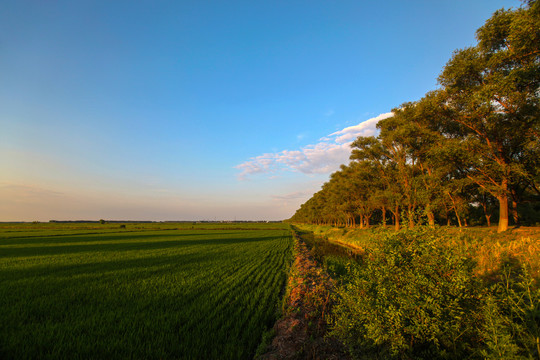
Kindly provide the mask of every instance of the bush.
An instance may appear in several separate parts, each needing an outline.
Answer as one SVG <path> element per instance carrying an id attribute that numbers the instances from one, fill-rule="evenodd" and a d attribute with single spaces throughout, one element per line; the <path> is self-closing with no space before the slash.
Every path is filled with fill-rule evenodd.
<path id="1" fill-rule="evenodd" d="M 483 310 L 480 282 L 473 276 L 474 263 L 456 250 L 448 247 L 444 238 L 448 236 L 439 230 L 422 227 L 379 236 L 379 240 L 374 240 L 376 245 L 369 249 L 364 262 L 356 266 L 350 266 L 348 279 L 338 288 L 336 298 L 337 303 L 333 313 L 333 328 L 332 333 L 348 345 L 353 355 L 370 359 L 379 358 L 426 358 L 470 358 L 478 347 Z"/>
<path id="2" fill-rule="evenodd" d="M 540 359 L 540 290 L 536 281 L 531 275 L 528 267 L 521 264 L 514 258 L 509 257 L 504 263 L 501 270 L 500 277 L 490 290 L 485 311 L 485 323 L 482 334 L 485 340 L 485 348 L 481 351 L 484 359 Z"/>

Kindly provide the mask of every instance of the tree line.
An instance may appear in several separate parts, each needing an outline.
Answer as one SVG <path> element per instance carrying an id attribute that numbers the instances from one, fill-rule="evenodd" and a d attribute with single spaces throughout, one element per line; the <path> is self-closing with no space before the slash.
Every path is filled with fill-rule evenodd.
<path id="1" fill-rule="evenodd" d="M 477 45 L 455 51 L 438 78 L 439 87 L 416 102 L 407 102 L 392 110 L 394 116 L 378 122 L 379 136 L 359 137 L 351 144 L 350 164 L 341 166 L 312 198 L 302 205 L 290 220 L 291 222 L 366 227 L 375 224 L 392 224 L 397 229 L 404 225 L 413 226 L 423 219 L 430 224 L 456 224 L 463 227 L 472 224 L 492 224 L 498 214 L 498 231 L 506 231 L 511 224 L 535 223 L 540 219 L 540 1 L 525 1 L 520 8 L 496 11 L 476 33 Z"/>

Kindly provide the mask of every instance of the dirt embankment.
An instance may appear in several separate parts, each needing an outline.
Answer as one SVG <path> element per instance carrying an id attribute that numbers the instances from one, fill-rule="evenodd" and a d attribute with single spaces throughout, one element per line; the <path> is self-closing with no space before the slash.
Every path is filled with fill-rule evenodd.
<path id="1" fill-rule="evenodd" d="M 279 359 L 345 359 L 349 358 L 343 346 L 337 340 L 327 336 L 328 326 L 326 318 L 332 306 L 331 292 L 335 285 L 334 281 L 330 278 L 322 267 L 313 258 L 308 247 L 298 235 L 294 233 L 295 239 L 294 250 L 295 256 L 288 282 L 284 302 L 283 317 L 276 322 L 274 329 L 276 336 L 268 347 L 267 352 L 258 359 L 270 360 Z"/>

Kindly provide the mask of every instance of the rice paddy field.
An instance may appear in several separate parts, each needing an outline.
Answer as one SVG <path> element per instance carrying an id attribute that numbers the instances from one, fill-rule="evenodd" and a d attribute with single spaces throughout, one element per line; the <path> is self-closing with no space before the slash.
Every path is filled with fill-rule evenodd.
<path id="1" fill-rule="evenodd" d="M 163 223 L 139 224 L 74 224 L 45 223 L 41 224 L 0 224 L 0 359 L 46 358 L 97 359 L 138 358 L 151 359 L 245 359 L 252 358 L 264 332 L 274 324 L 291 257 L 292 241 L 289 226 L 280 224 L 179 224 Z"/>

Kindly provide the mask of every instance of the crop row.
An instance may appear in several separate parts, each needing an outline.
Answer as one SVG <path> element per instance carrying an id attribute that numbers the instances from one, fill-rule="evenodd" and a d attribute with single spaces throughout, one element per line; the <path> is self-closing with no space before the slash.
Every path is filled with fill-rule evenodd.
<path id="1" fill-rule="evenodd" d="M 252 357 L 263 333 L 275 320 L 280 292 L 284 285 L 290 255 L 291 239 L 288 229 L 260 230 L 243 230 L 232 229 L 216 231 L 192 230 L 50 236 L 0 240 L 0 307 L 5 310 L 0 315 L 0 358 L 205 358 L 242 359 Z"/>

